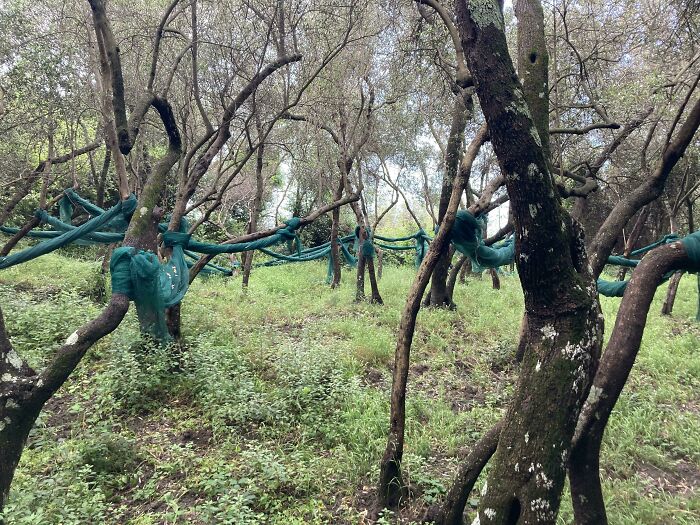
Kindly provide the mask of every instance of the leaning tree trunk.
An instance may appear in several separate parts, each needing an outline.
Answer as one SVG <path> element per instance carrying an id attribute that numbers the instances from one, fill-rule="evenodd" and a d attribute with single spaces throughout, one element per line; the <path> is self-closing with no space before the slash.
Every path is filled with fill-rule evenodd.
<path id="1" fill-rule="evenodd" d="M 603 223 L 589 245 L 589 250 L 593 272 L 596 277 L 600 275 L 622 229 L 639 209 L 659 197 L 662 193 L 669 175 L 672 169 L 685 152 L 700 124 L 700 98 L 698 98 L 675 136 L 665 144 L 660 158 L 650 176 L 618 202 Z"/>
<path id="2" fill-rule="evenodd" d="M 441 505 L 428 510 L 425 520 L 437 525 L 463 525 L 463 515 L 469 495 L 483 469 L 496 450 L 503 424 L 502 420 L 493 427 L 471 448 L 458 472 L 454 482 Z"/>
<path id="3" fill-rule="evenodd" d="M 396 344 L 391 394 L 390 425 L 387 445 L 380 466 L 380 471 L 375 512 L 385 508 L 396 508 L 406 493 L 401 471 L 405 433 L 405 420 L 406 414 L 405 403 L 411 346 L 422 298 L 441 252 L 447 250 L 449 232 L 453 225 L 463 189 L 471 171 L 472 165 L 480 149 L 487 137 L 487 128 L 483 125 L 468 147 L 453 185 L 451 197 L 441 227 L 432 242 L 411 286 L 402 314 Z M 489 191 L 483 191 L 481 200 L 470 210 L 474 212 L 483 209 L 489 201 L 496 187 L 500 186 L 500 182 Z"/>
<path id="4" fill-rule="evenodd" d="M 646 255 L 633 273 L 622 300 L 611 336 L 578 423 L 569 465 L 572 501 L 577 525 L 606 525 L 607 521 L 599 474 L 599 457 L 604 431 L 612 411 L 626 382 L 639 350 L 649 309 L 657 288 L 664 274 L 670 270 L 687 268 L 689 264 L 688 256 L 682 243 L 678 242 L 657 248 Z"/>
<path id="5" fill-rule="evenodd" d="M 1 310 L 0 312 L 0 516 L 7 501 L 12 481 L 29 433 L 45 404 L 67 379 L 79 363 L 85 353 L 95 342 L 111 332 L 120 324 L 129 307 L 129 300 L 125 295 L 113 294 L 108 306 L 97 318 L 77 330 L 66 339 L 63 345 L 56 353 L 52 361 L 41 373 L 37 373 L 29 367 L 12 346 L 5 328 Z"/>
<path id="6" fill-rule="evenodd" d="M 567 457 L 579 412 L 588 392 L 599 354 L 602 340 L 602 320 L 595 283 L 586 258 L 582 231 L 563 209 L 544 155 L 541 141 L 511 61 L 505 36 L 504 20 L 498 0 L 458 1 L 456 5 L 460 31 L 470 70 L 476 82 L 478 95 L 490 132 L 492 144 L 503 173 L 514 214 L 517 269 L 523 289 L 528 324 L 525 336 L 527 340 L 520 376 L 509 408 L 478 511 L 481 524 L 555 523 L 565 479 Z"/>
<path id="7" fill-rule="evenodd" d="M 667 293 L 664 299 L 661 310 L 661 314 L 670 316 L 672 313 L 677 293 L 678 288 L 683 274 L 680 270 L 679 272 L 674 273 L 669 282 Z"/>
<path id="8" fill-rule="evenodd" d="M 462 255 L 453 266 L 450 270 L 447 283 L 448 294 L 452 299 L 454 296 L 454 292 L 458 276 L 461 276 L 464 271 L 468 257 L 464 255 Z"/>

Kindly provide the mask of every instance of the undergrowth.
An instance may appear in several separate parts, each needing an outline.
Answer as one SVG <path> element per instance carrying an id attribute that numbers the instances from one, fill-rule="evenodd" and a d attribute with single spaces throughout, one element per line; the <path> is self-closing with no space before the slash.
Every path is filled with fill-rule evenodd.
<path id="1" fill-rule="evenodd" d="M 177 352 L 141 343 L 133 310 L 116 332 L 93 347 L 79 368 L 41 414 L 18 469 L 6 513 L 8 525 L 47 524 L 290 524 L 361 523 L 369 506 L 388 427 L 389 388 L 398 320 L 415 271 L 412 266 L 385 268 L 380 287 L 386 305 L 354 304 L 354 273 L 345 270 L 342 288 L 332 291 L 324 284 L 325 265 L 312 263 L 255 270 L 246 293 L 237 278 L 196 281 L 181 306 L 185 348 Z M 523 306 L 517 277 L 504 276 L 501 291 L 492 290 L 490 280 L 472 278 L 456 290 L 457 311 L 421 310 L 415 339 L 407 399 L 408 423 L 404 468 L 413 496 L 398 514 L 386 513 L 382 523 L 418 521 L 424 508 L 441 500 L 466 450 L 504 412 L 518 372 L 512 360 Z M 658 315 L 665 288 L 660 288 L 650 314 L 642 349 L 607 431 L 601 465 L 611 524 L 699 523 L 700 507 L 700 325 L 693 320 L 697 303 L 695 278 L 683 277 L 672 318 Z M 101 310 L 106 288 L 98 263 L 50 255 L 0 274 L 1 303 L 14 346 L 36 367 L 40 367 L 69 333 Z M 602 299 L 608 336 L 620 299 Z M 571 507 L 565 496 L 560 523 L 572 522 Z M 477 490 L 470 499 L 470 509 L 479 503 Z"/>

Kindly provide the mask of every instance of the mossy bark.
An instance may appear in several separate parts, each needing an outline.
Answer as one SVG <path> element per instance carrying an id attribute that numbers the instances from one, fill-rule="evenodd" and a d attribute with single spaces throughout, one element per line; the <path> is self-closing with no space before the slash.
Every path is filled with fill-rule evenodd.
<path id="1" fill-rule="evenodd" d="M 602 321 L 595 283 L 586 259 L 582 231 L 564 210 L 554 185 L 542 144 L 509 55 L 500 3 L 496 0 L 458 0 L 456 7 L 460 31 L 470 70 L 476 82 L 478 96 L 489 128 L 492 144 L 505 178 L 514 217 L 517 267 L 523 290 L 528 321 L 525 350 L 520 375 L 491 466 L 487 487 L 479 503 L 480 524 L 555 523 L 564 483 L 569 450 L 579 412 L 588 392 L 599 356 L 602 338 Z"/>
<path id="2" fill-rule="evenodd" d="M 86 352 L 95 342 L 111 332 L 120 324 L 129 307 L 128 297 L 115 293 L 106 308 L 99 316 L 70 335 L 56 353 L 47 367 L 39 373 L 30 368 L 13 347 L 5 327 L 2 312 L 0 310 L 0 513 L 2 513 L 9 494 L 11 483 L 30 431 L 45 404 L 64 383 L 79 363 Z"/>
<path id="3" fill-rule="evenodd" d="M 624 295 L 609 342 L 603 355 L 578 423 L 571 454 L 569 471 L 572 500 L 576 523 L 580 525 L 606 525 L 607 521 L 599 473 L 599 455 L 605 429 L 610 416 L 629 375 L 639 350 L 648 312 L 657 287 L 666 271 L 680 269 L 689 262 L 682 243 L 674 243 L 657 248 L 646 255 L 633 273 Z"/>

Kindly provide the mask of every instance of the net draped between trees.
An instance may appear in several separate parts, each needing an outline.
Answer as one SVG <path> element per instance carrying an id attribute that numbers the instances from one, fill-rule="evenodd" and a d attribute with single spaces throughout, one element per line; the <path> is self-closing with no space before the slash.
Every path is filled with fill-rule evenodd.
<path id="1" fill-rule="evenodd" d="M 170 340 L 164 311 L 181 302 L 189 286 L 189 269 L 201 254 L 214 255 L 239 253 L 258 250 L 273 259 L 255 266 L 270 266 L 328 258 L 327 282 L 331 282 L 333 271 L 332 241 L 304 250 L 297 234 L 301 220 L 295 217 L 285 222 L 285 226 L 263 238 L 248 242 L 215 244 L 200 241 L 192 237 L 186 220 L 181 220 L 180 231 L 168 231 L 168 222 L 158 224 L 163 245 L 171 250 L 170 259 L 163 263 L 154 252 L 125 247 L 115 248 L 110 261 L 112 292 L 124 294 L 135 303 L 140 318 L 150 320 L 142 329 L 162 342 Z M 73 189 L 67 189 L 58 204 L 59 217 L 53 217 L 44 210 L 37 210 L 35 216 L 44 224 L 51 226 L 54 230 L 31 230 L 27 236 L 43 240 L 34 246 L 0 259 L 0 269 L 23 263 L 71 244 L 85 245 L 118 243 L 123 240 L 137 201 L 134 194 L 106 211 L 78 195 Z M 483 238 L 486 222 L 484 216 L 476 216 L 465 210 L 459 210 L 450 233 L 450 240 L 458 251 L 469 258 L 475 272 L 510 264 L 514 261 L 515 249 L 513 236 L 493 246 L 487 246 Z M 386 250 L 402 251 L 415 250 L 415 266 L 420 266 L 432 240 L 422 228 L 409 236 L 393 237 L 374 235 L 368 227 L 361 238 L 359 225 L 352 234 L 336 239 L 345 263 L 356 268 L 358 260 L 348 248 L 352 243 L 354 253 L 370 259 L 376 255 L 375 245 Z M 659 246 L 681 240 L 696 271 L 700 271 L 700 231 L 680 239 L 677 235 L 667 235 L 655 242 L 630 253 L 630 257 L 610 256 L 607 263 L 634 268 L 640 261 L 631 257 L 639 256 Z M 598 279 L 599 294 L 612 297 L 622 297 L 629 281 L 612 281 Z M 209 262 L 200 272 L 204 275 L 233 275 L 231 270 Z M 78 227 L 70 224 L 76 206 L 81 206 L 91 218 Z M 296 253 L 284 254 L 269 249 L 285 242 L 293 253 L 292 245 L 296 245 Z M 2 233 L 15 235 L 20 229 L 0 226 Z"/>

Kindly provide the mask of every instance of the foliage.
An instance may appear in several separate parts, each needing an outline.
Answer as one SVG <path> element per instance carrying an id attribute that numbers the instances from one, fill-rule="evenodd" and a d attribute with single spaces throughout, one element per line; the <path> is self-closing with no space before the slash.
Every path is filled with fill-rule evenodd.
<path id="1" fill-rule="evenodd" d="M 359 523 L 385 442 L 394 332 L 414 269 L 386 267 L 382 281 L 386 306 L 351 305 L 353 275 L 347 275 L 339 291 L 324 286 L 325 265 L 314 263 L 256 270 L 245 294 L 236 279 L 196 281 L 182 306 L 186 345 L 181 354 L 142 345 L 133 312 L 117 332 L 97 345 L 40 418 L 21 461 L 6 512 L 8 524 L 95 523 L 140 525 L 165 523 L 310 524 Z M 404 467 L 413 495 L 405 509 L 381 518 L 388 522 L 411 523 L 421 508 L 440 500 L 457 469 L 464 451 L 502 414 L 518 373 L 512 361 L 522 303 L 516 277 L 503 276 L 501 291 L 492 290 L 488 278 L 457 286 L 458 312 L 428 309 L 420 313 L 408 395 L 408 447 Z M 639 359 L 610 424 L 602 458 L 606 499 L 613 524 L 662 523 L 672 514 L 678 523 L 690 524 L 700 507 L 691 486 L 700 471 L 700 427 L 697 416 L 700 370 L 697 366 L 700 330 L 693 320 L 697 301 L 694 279 L 682 279 L 673 319 L 657 314 L 666 287 L 660 288 L 651 313 Z M 52 286 L 66 287 L 87 281 L 96 264 L 50 255 L 2 275 L 3 308 L 13 341 L 30 346 L 32 361 L 38 363 L 56 343 L 42 323 L 60 333 L 93 314 L 98 305 L 64 293 L 47 293 L 42 272 L 53 268 Z M 602 299 L 608 326 L 613 322 L 620 299 Z M 571 522 L 570 505 L 565 498 L 560 522 Z"/>

